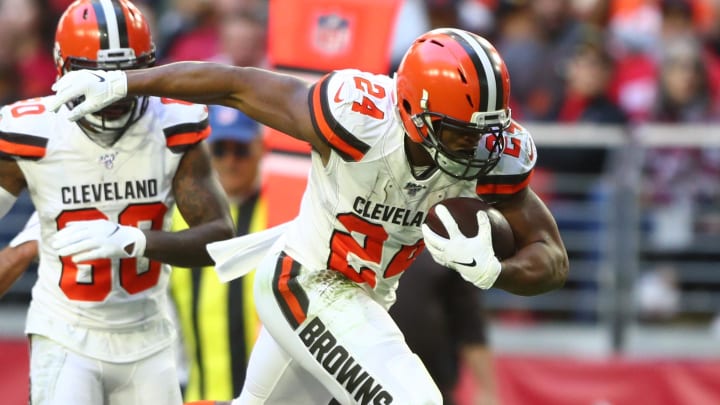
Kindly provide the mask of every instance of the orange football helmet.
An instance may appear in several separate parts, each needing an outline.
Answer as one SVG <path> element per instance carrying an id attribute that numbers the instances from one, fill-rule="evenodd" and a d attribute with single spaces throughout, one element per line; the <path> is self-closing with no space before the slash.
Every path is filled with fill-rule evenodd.
<path id="1" fill-rule="evenodd" d="M 128 0 L 76 0 L 65 10 L 58 23 L 55 39 L 54 55 L 58 78 L 70 70 L 87 69 L 118 70 L 136 69 L 152 66 L 156 62 L 155 48 L 147 21 L 138 8 Z M 130 97 L 112 104 L 99 112 L 86 117 L 80 121 L 81 126 L 98 133 L 111 133 L 119 135 L 140 118 L 147 108 L 148 97 Z"/>
<path id="2" fill-rule="evenodd" d="M 405 131 L 411 140 L 424 145 L 434 158 L 440 169 L 457 178 L 471 179 L 489 172 L 498 162 L 505 145 L 503 133 L 512 120 L 509 105 L 510 81 L 507 68 L 503 60 L 491 43 L 476 34 L 454 28 L 441 28 L 427 32 L 416 39 L 404 56 L 395 75 L 396 109 Z M 473 154 L 454 152 L 445 147 L 442 141 L 442 129 L 451 129 L 456 132 L 479 135 L 478 145 Z"/>

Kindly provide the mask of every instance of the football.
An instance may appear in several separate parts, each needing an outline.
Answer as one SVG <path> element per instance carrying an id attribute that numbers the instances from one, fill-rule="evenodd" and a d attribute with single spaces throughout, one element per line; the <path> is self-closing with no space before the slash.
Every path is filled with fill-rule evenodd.
<path id="1" fill-rule="evenodd" d="M 499 211 L 488 204 L 478 199 L 466 197 L 457 197 L 444 200 L 432 206 L 426 216 L 425 221 L 429 228 L 439 235 L 448 238 L 448 233 L 436 213 L 436 207 L 441 204 L 446 207 L 457 223 L 460 230 L 465 236 L 470 237 L 477 235 L 478 229 L 476 215 L 476 211 L 481 210 L 486 211 L 490 221 L 493 246 L 496 256 L 501 260 L 511 256 L 515 253 L 515 249 L 514 236 L 511 227 L 505 218 Z"/>

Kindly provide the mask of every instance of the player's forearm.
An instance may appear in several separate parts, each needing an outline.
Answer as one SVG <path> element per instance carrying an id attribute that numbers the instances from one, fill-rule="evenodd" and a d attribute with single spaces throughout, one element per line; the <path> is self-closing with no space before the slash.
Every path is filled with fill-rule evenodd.
<path id="1" fill-rule="evenodd" d="M 493 286 L 518 295 L 535 295 L 561 288 L 567 279 L 569 268 L 569 262 L 566 250 L 555 220 L 547 207 L 537 195 L 529 187 L 504 201 L 498 207 L 512 227 L 515 240 L 518 248 L 514 255 L 502 261 L 502 269 Z"/>
<path id="2" fill-rule="evenodd" d="M 195 102 L 200 102 L 210 104 L 226 104 L 234 91 L 240 90 L 230 85 L 230 79 L 235 77 L 242 68 L 207 62 L 178 62 L 147 69 L 126 71 L 127 79 L 127 91 L 129 95 L 148 95 L 173 98 Z"/>
<path id="3" fill-rule="evenodd" d="M 560 288 L 565 284 L 569 270 L 569 263 L 565 248 L 547 240 L 533 243 L 521 249 L 512 257 L 502 261 L 502 269 L 494 287 L 503 289 L 514 294 L 528 296 L 540 294 Z"/>
<path id="4" fill-rule="evenodd" d="M 127 71 L 127 90 L 129 95 L 148 95 L 166 97 L 206 104 L 218 104 L 238 109 L 259 122 L 298 139 L 312 141 L 305 133 L 314 131 L 307 112 L 307 96 L 310 83 L 294 76 L 252 67 L 239 67 L 207 62 L 178 62 L 148 69 Z"/>
<path id="5" fill-rule="evenodd" d="M 0 251 L 0 296 L 3 296 L 19 278 L 28 267 L 37 255 L 38 246 L 36 241 L 28 241 L 16 247 L 7 247 Z"/>
<path id="6" fill-rule="evenodd" d="M 234 229 L 232 223 L 224 217 L 177 232 L 147 231 L 145 233 L 147 240 L 144 256 L 156 260 L 175 266 L 184 267 L 198 267 L 214 264 L 206 249 L 206 244 L 234 237 Z"/>
<path id="7" fill-rule="evenodd" d="M 147 69 L 133 70 L 126 71 L 127 79 L 127 95 L 142 95 L 166 97 L 207 104 L 221 104 L 236 107 L 239 99 L 264 86 L 271 86 L 269 77 L 277 74 L 255 68 L 234 66 L 210 62 L 176 62 Z"/>

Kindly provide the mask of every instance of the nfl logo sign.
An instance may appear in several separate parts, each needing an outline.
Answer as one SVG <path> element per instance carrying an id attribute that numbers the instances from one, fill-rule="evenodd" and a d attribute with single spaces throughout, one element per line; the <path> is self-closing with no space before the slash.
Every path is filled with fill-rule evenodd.
<path id="1" fill-rule="evenodd" d="M 313 42 L 313 46 L 322 53 L 329 54 L 339 54 L 346 50 L 350 42 L 351 35 L 350 28 L 350 23 L 348 19 L 336 14 L 327 14 L 318 16 L 314 29 Z"/>

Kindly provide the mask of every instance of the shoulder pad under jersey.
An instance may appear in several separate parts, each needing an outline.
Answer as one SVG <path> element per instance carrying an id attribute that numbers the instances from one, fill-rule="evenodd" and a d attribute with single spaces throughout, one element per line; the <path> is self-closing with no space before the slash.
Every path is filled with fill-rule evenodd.
<path id="1" fill-rule="evenodd" d="M 174 152 L 182 152 L 192 145 L 199 143 L 210 135 L 211 129 L 208 122 L 208 109 L 206 105 L 193 103 L 167 98 L 155 98 L 151 98 L 150 106 L 155 112 L 161 123 L 168 148 Z"/>
<path id="2" fill-rule="evenodd" d="M 23 100 L 5 106 L 0 109 L 0 157 L 9 157 L 36 160 L 41 158 L 45 155 L 49 137 L 57 130 L 57 120 L 64 119 L 60 113 L 55 113 L 47 108 L 48 97 Z"/>
<path id="3" fill-rule="evenodd" d="M 310 109 L 315 130 L 328 145 L 346 161 L 360 161 L 372 146 L 387 133 L 388 129 L 393 123 L 394 106 L 392 99 L 393 79 L 384 75 L 377 75 L 352 69 L 334 71 L 326 75 L 313 85 L 310 92 Z"/>
<path id="4" fill-rule="evenodd" d="M 513 120 L 510 127 L 504 131 L 505 143 L 505 148 L 498 164 L 485 176 L 478 179 L 476 192 L 484 198 L 492 200 L 494 196 L 515 194 L 528 186 L 537 158 L 536 148 L 530 132 Z"/>

